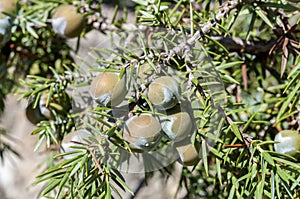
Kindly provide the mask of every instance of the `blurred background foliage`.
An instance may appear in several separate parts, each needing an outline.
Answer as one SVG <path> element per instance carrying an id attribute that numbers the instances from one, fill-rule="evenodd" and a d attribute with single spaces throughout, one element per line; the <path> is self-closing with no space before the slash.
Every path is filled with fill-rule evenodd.
<path id="1" fill-rule="evenodd" d="M 225 101 L 217 109 L 223 117 L 224 123 L 217 129 L 222 132 L 215 145 L 211 146 L 205 141 L 209 134 L 205 130 L 207 126 L 197 127 L 193 140 L 201 146 L 202 160 L 192 168 L 183 166 L 179 188 L 187 190 L 186 198 L 300 198 L 300 169 L 299 158 L 275 152 L 273 148 L 275 135 L 282 130 L 300 130 L 300 83 L 299 79 L 300 73 L 299 39 L 300 5 L 299 1 L 273 0 L 241 0 L 223 1 L 201 0 L 190 1 L 186 0 L 171 1 L 155 0 L 111 1 L 90 0 L 82 1 L 34 0 L 19 0 L 14 13 L 3 13 L 10 18 L 10 25 L 1 44 L 0 77 L 0 111 L 4 109 L 5 96 L 11 93 L 18 93 L 22 99 L 30 102 L 33 110 L 39 107 L 40 99 L 46 95 L 45 106 L 52 112 L 50 117 L 43 117 L 36 122 L 37 128 L 31 135 L 40 137 L 35 150 L 45 147 L 58 155 L 49 157 L 47 168 L 38 178 L 37 183 L 47 181 L 41 194 L 51 198 L 121 198 L 120 189 L 134 194 L 119 171 L 109 164 L 99 147 L 119 161 L 117 145 L 127 150 L 128 145 L 122 138 L 122 133 L 117 126 L 107 124 L 107 118 L 112 108 L 106 107 L 78 108 L 75 100 L 69 90 L 74 87 L 87 86 L 93 78 L 95 71 L 104 71 L 101 67 L 124 74 L 128 68 L 133 69 L 136 63 L 150 62 L 155 68 L 157 59 L 181 72 L 184 81 L 193 82 L 185 47 L 198 45 L 209 58 L 223 83 L 225 94 L 221 99 Z M 139 28 L 146 33 L 159 33 L 160 28 L 179 32 L 186 40 L 182 45 L 169 49 L 171 45 L 167 46 L 164 53 L 152 55 L 151 61 L 147 60 L 152 52 L 141 46 L 142 55 L 125 49 L 112 52 L 106 49 L 95 49 L 98 68 L 87 60 L 84 67 L 90 68 L 90 72 L 83 74 L 81 66 L 76 64 L 73 57 L 80 46 L 80 39 L 93 30 L 107 35 L 120 34 L 130 30 Z M 67 38 L 62 37 L 54 32 L 51 23 L 53 13 L 62 4 L 73 4 L 85 19 L 84 29 L 77 39 L 77 49 L 72 49 L 67 43 Z M 67 135 L 83 128 L 88 128 L 95 137 L 100 129 L 105 139 L 90 138 L 84 143 L 75 143 L 74 149 L 64 154 L 61 147 Z M 8 150 L 18 154 L 5 143 L 10 134 L 3 128 L 0 132 L 0 158 Z M 110 16 L 104 16 L 101 11 L 104 3 L 115 7 L 115 12 Z M 127 99 L 135 105 L 141 105 L 146 102 L 142 95 Z M 203 110 L 211 107 L 210 94 L 206 93 L 208 99 L 203 99 Z M 135 22 L 131 24 L 127 21 L 127 12 L 135 12 Z M 172 167 L 161 168 L 164 176 L 172 175 Z M 102 51 L 107 54 L 115 54 L 115 60 L 105 60 Z M 196 82 L 190 89 L 196 93 L 200 82 Z M 212 113 L 202 117 L 201 113 L 201 118 L 208 121 L 212 117 Z M 69 159 L 62 159 L 66 155 L 74 155 Z M 133 110 L 144 112 L 145 107 Z M 152 177 L 148 172 L 145 179 Z"/>

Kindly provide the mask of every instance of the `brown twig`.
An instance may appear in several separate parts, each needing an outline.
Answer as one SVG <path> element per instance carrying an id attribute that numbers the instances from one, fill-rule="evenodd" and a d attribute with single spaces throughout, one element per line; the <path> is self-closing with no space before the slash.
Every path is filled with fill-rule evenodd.
<path id="1" fill-rule="evenodd" d="M 215 40 L 216 40 L 230 51 L 242 52 L 254 54 L 268 53 L 272 47 L 276 42 L 275 38 L 268 41 L 249 41 L 243 40 L 239 38 L 235 37 L 227 37 L 219 36 L 215 36 L 211 38 Z"/>
<path id="2" fill-rule="evenodd" d="M 93 161 L 99 170 L 100 173 L 104 172 L 103 171 L 100 164 L 99 163 L 94 153 L 92 152 L 94 151 L 89 151 L 92 157 Z"/>

